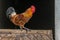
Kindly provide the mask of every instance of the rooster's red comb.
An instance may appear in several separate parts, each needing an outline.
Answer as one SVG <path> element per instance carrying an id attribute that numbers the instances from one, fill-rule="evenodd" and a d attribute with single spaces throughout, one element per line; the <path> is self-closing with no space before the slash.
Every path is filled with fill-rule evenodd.
<path id="1" fill-rule="evenodd" d="M 32 11 L 34 14 L 35 10 L 35 6 L 33 5 L 31 5 Z"/>

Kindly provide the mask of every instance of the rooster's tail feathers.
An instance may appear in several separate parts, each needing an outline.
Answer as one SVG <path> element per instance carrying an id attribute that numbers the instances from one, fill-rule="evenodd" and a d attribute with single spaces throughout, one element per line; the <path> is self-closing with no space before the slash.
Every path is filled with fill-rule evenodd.
<path id="1" fill-rule="evenodd" d="M 6 12 L 6 16 L 9 18 L 10 18 L 9 15 L 11 15 L 14 11 L 15 13 L 15 9 L 13 7 L 9 7 Z"/>

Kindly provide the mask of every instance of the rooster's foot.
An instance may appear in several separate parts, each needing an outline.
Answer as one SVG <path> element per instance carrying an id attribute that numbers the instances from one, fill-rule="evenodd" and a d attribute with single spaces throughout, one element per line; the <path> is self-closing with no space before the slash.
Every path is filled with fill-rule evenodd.
<path id="1" fill-rule="evenodd" d="M 28 32 L 32 30 L 25 27 L 23 29 L 27 31 L 25 32 Z"/>

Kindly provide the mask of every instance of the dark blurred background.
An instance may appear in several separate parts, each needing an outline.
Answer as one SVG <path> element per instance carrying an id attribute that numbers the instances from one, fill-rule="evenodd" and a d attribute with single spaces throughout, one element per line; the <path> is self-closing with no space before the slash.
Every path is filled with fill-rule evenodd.
<path id="1" fill-rule="evenodd" d="M 25 26 L 26 27 L 32 29 L 54 29 L 54 0 L 0 0 L 0 28 L 3 29 L 19 29 L 19 27 L 13 24 L 6 16 L 6 12 L 7 8 L 12 6 L 13 7 L 14 7 L 18 15 L 18 13 L 21 13 L 23 12 L 32 5 L 34 5 L 36 7 L 36 11 L 32 18 L 31 19 Z"/>

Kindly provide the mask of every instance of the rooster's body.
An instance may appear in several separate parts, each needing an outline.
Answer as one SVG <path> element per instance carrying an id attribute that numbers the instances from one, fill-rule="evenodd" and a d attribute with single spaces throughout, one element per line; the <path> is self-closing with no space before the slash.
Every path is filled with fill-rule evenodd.
<path id="1" fill-rule="evenodd" d="M 29 30 L 25 27 L 23 26 L 30 20 L 33 15 L 33 14 L 35 11 L 35 7 L 33 5 L 24 12 L 20 14 L 16 14 L 16 13 L 13 7 L 8 8 L 7 12 L 8 14 L 7 15 L 14 24 L 20 26 L 21 29 L 24 29 Z"/>

